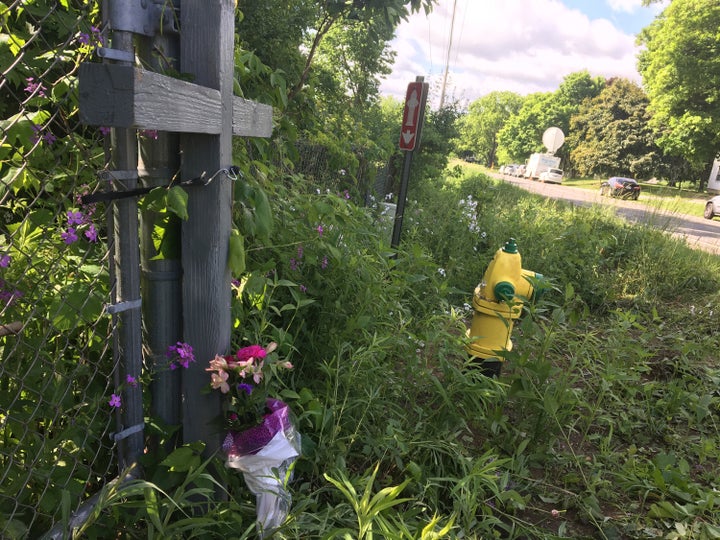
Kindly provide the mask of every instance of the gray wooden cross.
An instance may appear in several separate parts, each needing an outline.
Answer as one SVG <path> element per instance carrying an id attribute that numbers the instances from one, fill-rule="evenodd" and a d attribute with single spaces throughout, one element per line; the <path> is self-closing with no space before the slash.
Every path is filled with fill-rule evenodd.
<path id="1" fill-rule="evenodd" d="M 80 118 L 83 124 L 131 129 L 149 129 L 179 134 L 182 178 L 187 180 L 232 166 L 232 136 L 269 137 L 272 131 L 272 107 L 233 96 L 234 53 L 234 0 L 182 0 L 179 18 L 180 52 L 180 71 L 193 77 L 192 83 L 135 67 L 131 50 L 105 51 L 105 57 L 121 60 L 124 64 L 83 64 L 79 71 Z M 215 354 L 228 354 L 231 342 L 230 276 L 227 264 L 227 253 L 231 227 L 232 189 L 230 181 L 215 181 L 204 187 L 188 190 L 188 220 L 182 223 L 182 331 L 184 341 L 193 345 L 197 362 L 183 372 L 182 385 L 183 437 L 185 442 L 200 440 L 206 442 L 206 454 L 214 452 L 220 446 L 222 435 L 210 426 L 220 411 L 218 396 L 203 392 L 209 381 L 205 368 Z M 169 3 L 165 0 L 116 0 L 110 3 L 110 22 L 114 32 L 150 36 L 160 33 L 175 25 L 164 11 Z"/>

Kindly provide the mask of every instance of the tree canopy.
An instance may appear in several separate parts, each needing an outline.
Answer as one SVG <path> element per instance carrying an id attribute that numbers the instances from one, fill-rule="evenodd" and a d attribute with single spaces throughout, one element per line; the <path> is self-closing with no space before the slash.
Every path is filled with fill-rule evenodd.
<path id="1" fill-rule="evenodd" d="M 647 110 L 648 100 L 646 94 L 637 84 L 625 79 L 612 79 L 599 95 L 584 102 L 577 115 L 572 118 L 567 142 L 572 149 L 570 156 L 576 170 L 581 176 L 614 175 L 647 177 L 655 175 L 653 167 L 658 163 L 659 149 L 654 145 L 652 130 L 648 127 L 649 115 Z"/>
<path id="2" fill-rule="evenodd" d="M 524 162 L 531 153 L 544 151 L 542 136 L 546 129 L 553 126 L 558 127 L 566 134 L 569 130 L 571 117 L 577 112 L 584 101 L 597 95 L 605 85 L 604 79 L 590 76 L 589 71 L 570 73 L 555 92 L 538 93 L 527 96 L 517 114 L 509 119 L 498 136 L 499 147 L 498 152 L 503 161 L 513 161 Z M 566 157 L 569 151 L 567 144 L 557 154 Z"/>
<path id="3" fill-rule="evenodd" d="M 646 47 L 639 57 L 639 70 L 650 99 L 650 108 L 653 114 L 651 124 L 658 134 L 657 144 L 668 153 L 683 156 L 697 167 L 709 164 L 720 150 L 720 31 L 720 4 L 715 0 L 675 0 L 639 35 L 639 42 Z"/>
<path id="4" fill-rule="evenodd" d="M 520 95 L 507 91 L 491 92 L 469 104 L 468 112 L 460 119 L 459 128 L 458 149 L 462 152 L 477 156 L 486 166 L 492 166 L 496 161 L 498 133 L 508 120 L 520 110 L 523 100 Z"/>

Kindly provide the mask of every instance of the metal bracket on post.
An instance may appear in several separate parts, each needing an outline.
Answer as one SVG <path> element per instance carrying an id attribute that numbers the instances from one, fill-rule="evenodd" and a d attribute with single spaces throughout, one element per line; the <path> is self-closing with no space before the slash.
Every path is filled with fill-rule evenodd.
<path id="1" fill-rule="evenodd" d="M 134 53 L 130 52 L 123 51 L 115 49 L 103 47 L 98 47 L 96 50 L 96 54 L 101 58 L 108 60 L 111 60 L 123 62 L 134 63 L 135 59 Z"/>
<path id="2" fill-rule="evenodd" d="M 130 32 L 152 37 L 158 33 L 180 33 L 177 24 L 178 18 L 173 5 L 165 0 L 114 0 L 110 5 L 110 23 L 113 30 Z"/>

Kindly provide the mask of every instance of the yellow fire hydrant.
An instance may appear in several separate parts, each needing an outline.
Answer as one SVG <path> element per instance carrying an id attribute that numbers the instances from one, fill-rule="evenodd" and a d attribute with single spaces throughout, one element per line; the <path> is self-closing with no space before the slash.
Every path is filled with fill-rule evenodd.
<path id="1" fill-rule="evenodd" d="M 534 289 L 531 279 L 542 279 L 542 275 L 522 268 L 521 259 L 515 239 L 511 238 L 496 252 L 485 273 L 482 282 L 475 288 L 472 305 L 474 310 L 472 322 L 467 334 L 470 341 L 466 349 L 471 357 L 481 359 L 484 373 L 489 376 L 499 376 L 504 359 L 499 353 L 512 350 L 513 345 L 511 339 L 514 321 L 520 317 L 524 301 L 532 298 Z"/>

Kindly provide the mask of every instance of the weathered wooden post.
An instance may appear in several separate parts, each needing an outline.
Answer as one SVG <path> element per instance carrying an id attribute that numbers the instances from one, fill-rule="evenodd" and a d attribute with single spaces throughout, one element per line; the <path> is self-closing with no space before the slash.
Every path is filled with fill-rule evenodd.
<path id="1" fill-rule="evenodd" d="M 183 373 L 183 437 L 186 442 L 201 440 L 206 443 L 208 453 L 219 449 L 224 435 L 211 428 L 211 424 L 222 411 L 218 393 L 201 393 L 208 383 L 207 362 L 217 354 L 227 354 L 230 348 L 231 332 L 230 308 L 231 292 L 227 256 L 231 229 L 232 185 L 226 176 L 220 175 L 204 188 L 190 190 L 188 205 L 189 218 L 182 226 L 183 308 L 183 338 L 194 347 L 197 362 Z M 181 71 L 192 74 L 196 83 L 219 91 L 219 117 L 215 122 L 216 134 L 185 134 L 181 135 L 182 173 L 184 179 L 191 179 L 204 173 L 210 175 L 232 164 L 232 94 L 234 71 L 233 53 L 234 43 L 234 0 L 183 0 L 181 7 Z"/>
<path id="2" fill-rule="evenodd" d="M 222 434 L 210 425 L 220 411 L 219 398 L 202 392 L 209 380 L 205 368 L 214 354 L 227 354 L 230 344 L 230 277 L 227 265 L 228 242 L 231 228 L 232 186 L 226 175 L 216 173 L 232 165 L 232 135 L 270 137 L 272 130 L 272 108 L 233 96 L 234 0 L 182 0 L 180 14 L 180 71 L 194 75 L 193 83 L 145 70 L 129 63 L 127 51 L 106 50 L 103 55 L 110 62 L 82 64 L 79 75 L 80 117 L 85 124 L 134 130 L 143 129 L 180 133 L 182 179 L 187 180 L 203 176 L 214 179 L 206 185 L 187 186 L 189 219 L 182 226 L 182 272 L 183 340 L 194 347 L 197 362 L 182 372 L 182 406 L 183 438 L 185 442 L 200 440 L 206 442 L 206 454 L 210 454 L 219 448 Z M 113 29 L 147 36 L 161 31 L 168 18 L 165 0 L 141 3 L 116 0 L 111 21 Z M 121 199 L 129 194 L 113 193 L 106 200 Z M 137 235 L 123 240 L 137 247 Z M 128 169 L 137 168 L 136 162 L 127 165 Z"/>

